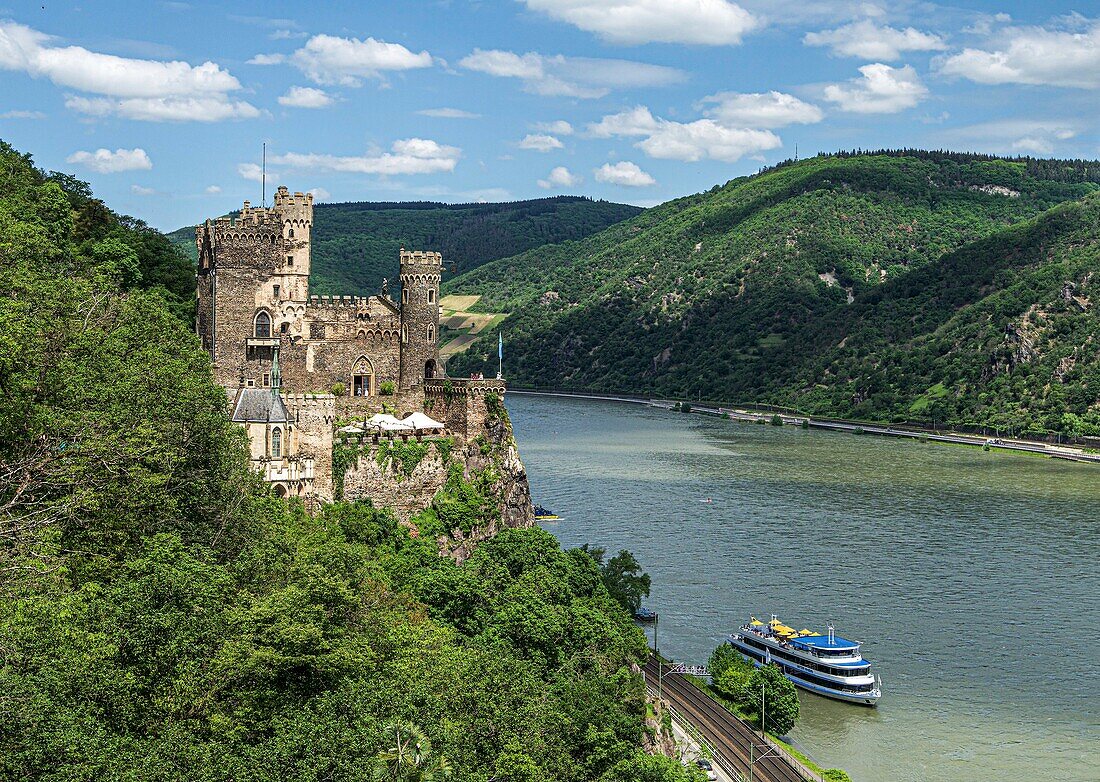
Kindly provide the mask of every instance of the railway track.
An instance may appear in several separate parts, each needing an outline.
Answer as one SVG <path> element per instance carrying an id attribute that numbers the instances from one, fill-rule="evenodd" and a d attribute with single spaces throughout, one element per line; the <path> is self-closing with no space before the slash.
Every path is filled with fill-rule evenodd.
<path id="1" fill-rule="evenodd" d="M 665 673 L 662 678 L 663 697 L 693 725 L 711 745 L 717 760 L 727 772 L 750 779 L 750 746 L 751 750 L 752 780 L 764 782 L 805 782 L 806 777 L 784 757 L 776 755 L 771 745 L 759 738 L 751 728 L 680 675 Z M 658 662 L 652 655 L 643 668 L 649 686 L 656 690 L 658 679 Z"/>

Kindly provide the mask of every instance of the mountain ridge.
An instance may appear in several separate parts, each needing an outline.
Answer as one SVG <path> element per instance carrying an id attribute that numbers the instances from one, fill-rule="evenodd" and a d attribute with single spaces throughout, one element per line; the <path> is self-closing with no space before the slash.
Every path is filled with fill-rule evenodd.
<path id="1" fill-rule="evenodd" d="M 789 404 L 823 415 L 859 415 L 885 421 L 909 417 L 982 423 L 1014 414 L 1031 427 L 1062 428 L 1061 415 L 1092 416 L 1100 389 L 1093 374 L 1091 353 L 1075 363 L 1079 374 L 1068 373 L 1069 401 L 1047 400 L 1034 409 L 1020 410 L 1020 399 L 1039 400 L 1035 387 L 1021 397 L 1000 386 L 989 392 L 978 391 L 971 360 L 936 358 L 922 341 L 917 352 L 928 366 L 908 366 L 912 373 L 856 371 L 859 366 L 906 365 L 875 333 L 892 334 L 888 313 L 901 303 L 881 298 L 906 289 L 904 281 L 970 244 L 972 262 L 996 250 L 990 281 L 998 290 L 1009 283 L 1013 230 L 1062 204 L 1079 201 L 1090 214 L 1100 164 L 1083 161 L 1009 160 L 956 153 L 899 153 L 843 154 L 787 163 L 657 207 L 585 240 L 495 261 L 449 282 L 446 292 L 482 295 L 479 307 L 514 313 L 503 323 L 511 367 L 505 374 L 517 382 L 571 388 Z M 834 366 L 811 361 L 810 347 L 824 329 L 851 329 L 865 356 L 830 348 Z M 485 338 L 451 361 L 452 372 L 477 371 L 496 350 Z M 1030 362 L 1016 362 L 1009 371 L 1017 385 Z M 963 353 L 993 349 L 988 342 L 969 342 Z M 1091 291 L 1092 277 L 1061 281 Z M 1074 235 L 1091 247 L 1083 228 L 1075 223 Z M 1038 231 L 1057 229 L 1057 212 Z M 876 316 L 853 321 L 872 303 Z M 955 291 L 957 268 L 945 283 Z M 1001 239 L 979 244 L 1007 230 Z"/>

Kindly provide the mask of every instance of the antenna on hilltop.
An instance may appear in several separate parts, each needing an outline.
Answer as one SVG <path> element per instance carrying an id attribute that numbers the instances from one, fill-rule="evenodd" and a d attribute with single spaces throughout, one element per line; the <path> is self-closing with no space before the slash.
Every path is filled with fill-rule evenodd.
<path id="1" fill-rule="evenodd" d="M 262 198 L 261 200 L 262 206 L 266 208 L 266 142 L 263 142 L 262 147 L 262 161 L 261 170 L 262 192 Z"/>

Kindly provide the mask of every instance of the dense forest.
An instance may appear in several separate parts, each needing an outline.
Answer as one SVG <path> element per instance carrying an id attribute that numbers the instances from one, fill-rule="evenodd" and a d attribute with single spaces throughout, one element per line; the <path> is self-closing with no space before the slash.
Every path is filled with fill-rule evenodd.
<path id="1" fill-rule="evenodd" d="M 509 530 L 484 543 L 461 565 L 440 556 L 432 537 L 416 535 L 370 502 L 332 504 L 315 515 L 271 496 L 248 468 L 242 432 L 227 420 L 225 391 L 213 383 L 208 358 L 189 329 L 190 263 L 141 223 L 114 215 L 77 180 L 36 170 L 30 158 L 3 144 L 0 159 L 6 182 L 0 201 L 0 386 L 0 641 L 0 778 L 47 780 L 420 780 L 670 782 L 696 778 L 675 761 L 642 753 L 645 707 L 641 678 L 631 668 L 646 655 L 644 638 L 609 592 L 597 561 L 586 550 L 562 551 L 553 536 L 539 529 Z M 438 513 L 463 514 L 485 499 L 458 483 Z"/>
<path id="2" fill-rule="evenodd" d="M 442 252 L 448 275 L 473 269 L 491 260 L 507 257 L 547 244 L 584 238 L 642 211 L 638 207 L 569 196 L 506 203 L 445 204 L 432 202 L 319 204 L 315 205 L 310 292 L 321 295 L 367 295 L 377 293 L 384 277 L 396 286 L 400 247 Z M 194 228 L 182 228 L 169 236 L 195 260 Z"/>
<path id="3" fill-rule="evenodd" d="M 593 237 L 495 261 L 449 282 L 447 292 L 483 295 L 478 308 L 513 313 L 504 324 L 506 376 L 520 384 L 646 393 L 720 401 L 782 404 L 817 414 L 876 420 L 963 424 L 1069 435 L 1100 434 L 1100 327 L 1094 309 L 1100 289 L 1098 163 L 1001 159 L 960 153 L 899 151 L 827 155 L 785 164 L 646 211 Z M 479 370 L 495 355 L 495 333 L 449 361 L 453 374 Z"/>

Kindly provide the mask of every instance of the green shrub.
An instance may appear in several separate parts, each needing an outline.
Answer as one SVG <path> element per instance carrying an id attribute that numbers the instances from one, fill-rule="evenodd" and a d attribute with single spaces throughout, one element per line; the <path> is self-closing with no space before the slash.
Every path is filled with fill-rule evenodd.
<path id="1" fill-rule="evenodd" d="M 689 413 L 693 410 L 690 404 L 686 402 L 680 402 L 680 411 L 684 413 Z"/>
<path id="2" fill-rule="evenodd" d="M 823 778 L 824 782 L 852 782 L 851 778 L 848 773 L 841 769 L 834 768 L 832 769 L 827 769 L 823 774 Z"/>
<path id="3" fill-rule="evenodd" d="M 395 382 L 386 380 L 388 381 L 382 381 L 379 385 L 379 394 L 385 396 L 392 396 L 395 392 Z"/>
<path id="4" fill-rule="evenodd" d="M 783 421 L 782 417 L 778 414 L 774 414 L 770 420 L 771 426 L 783 426 Z"/>
<path id="5" fill-rule="evenodd" d="M 333 383 L 330 390 L 333 396 L 341 396 L 345 395 L 346 389 L 344 383 L 338 381 Z"/>
<path id="6" fill-rule="evenodd" d="M 804 429 L 808 429 L 809 427 L 809 423 L 808 419 L 803 419 L 801 423 L 801 428 Z"/>

